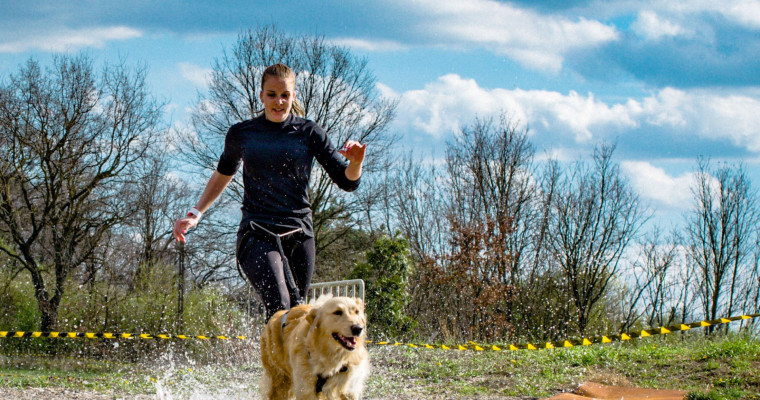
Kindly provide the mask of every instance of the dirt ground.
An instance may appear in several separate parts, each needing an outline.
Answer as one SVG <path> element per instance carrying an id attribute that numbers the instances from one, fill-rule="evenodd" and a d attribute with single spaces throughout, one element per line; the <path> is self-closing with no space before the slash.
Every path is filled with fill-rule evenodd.
<path id="1" fill-rule="evenodd" d="M 5 398 L 24 400 L 53 399 L 78 400 L 116 400 L 120 399 L 127 400 L 151 400 L 156 399 L 156 396 L 146 395 L 108 395 L 95 392 L 74 390 L 63 388 L 27 388 L 23 389 L 5 388 L 0 388 L 0 397 Z"/>
<path id="2" fill-rule="evenodd" d="M 83 391 L 60 388 L 32 388 L 20 389 L 0 388 L 0 398 L 7 398 L 23 400 L 55 399 L 66 400 L 163 400 L 159 395 L 129 395 L 105 394 L 89 391 Z M 416 394 L 411 396 L 404 396 L 403 394 L 384 398 L 365 397 L 365 400 L 443 400 L 447 399 L 454 400 L 465 400 L 469 399 L 490 400 L 519 400 L 519 398 L 494 396 L 464 397 L 459 396 L 442 398 L 441 395 L 429 396 L 421 396 Z"/>

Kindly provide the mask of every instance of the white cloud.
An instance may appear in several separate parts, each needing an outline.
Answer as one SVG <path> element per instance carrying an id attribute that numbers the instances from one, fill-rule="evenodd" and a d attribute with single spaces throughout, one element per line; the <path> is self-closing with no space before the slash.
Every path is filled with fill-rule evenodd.
<path id="1" fill-rule="evenodd" d="M 178 68 L 182 77 L 191 82 L 196 86 L 201 87 L 207 87 L 212 72 L 212 68 L 203 68 L 199 66 L 189 63 L 182 63 L 176 64 Z"/>
<path id="2" fill-rule="evenodd" d="M 474 79 L 466 79 L 454 74 L 449 74 L 427 84 L 421 89 L 398 93 L 385 86 L 378 86 L 384 96 L 400 99 L 395 124 L 403 130 L 415 129 L 440 140 L 472 122 L 474 118 L 496 116 L 503 112 L 507 113 L 514 122 L 528 126 L 532 134 L 548 134 L 569 139 L 567 144 L 592 143 L 601 139 L 613 139 L 628 132 L 656 128 L 664 135 L 678 135 L 717 141 L 726 141 L 754 152 L 760 152 L 760 99 L 752 95 L 726 94 L 704 90 L 683 90 L 665 88 L 645 98 L 631 98 L 621 103 L 608 103 L 596 98 L 593 93 L 583 95 L 573 91 L 565 94 L 556 91 L 490 88 L 481 87 Z"/>
<path id="3" fill-rule="evenodd" d="M 597 46 L 618 39 L 618 31 L 612 26 L 582 18 L 572 20 L 559 16 L 547 16 L 506 3 L 490 0 L 422 0 L 405 4 L 413 14 L 419 14 L 420 23 L 416 27 L 416 31 L 424 37 L 441 46 L 459 46 L 464 47 L 479 46 L 510 57 L 530 68 L 554 72 L 560 71 L 565 53 L 579 49 Z"/>
<path id="4" fill-rule="evenodd" d="M 686 29 L 679 25 L 670 21 L 661 18 L 655 13 L 651 11 L 641 11 L 632 26 L 633 31 L 640 36 L 650 40 L 657 40 L 662 38 L 683 35 L 689 33 Z"/>
<path id="5" fill-rule="evenodd" d="M 760 1 L 756 0 L 731 0 L 729 3 L 719 9 L 724 15 L 747 27 L 755 29 L 760 29 Z"/>
<path id="6" fill-rule="evenodd" d="M 687 1 L 652 1 L 645 6 L 651 10 L 656 10 L 660 14 L 666 14 L 673 18 L 684 20 L 680 25 L 696 24 L 698 22 L 693 18 L 707 14 L 721 15 L 734 23 L 753 29 L 760 29 L 760 0 L 689 0 Z M 704 22 L 700 22 L 698 30 L 709 29 Z M 616 6 L 624 3 L 611 2 L 613 10 L 620 11 Z"/>
<path id="7" fill-rule="evenodd" d="M 135 29 L 123 26 L 80 29 L 44 29 L 34 30 L 38 34 L 27 35 L 31 30 L 26 31 L 24 37 L 0 39 L 0 53 L 18 53 L 35 49 L 54 52 L 64 52 L 89 47 L 103 48 L 108 41 L 119 40 L 124 40 L 141 37 L 143 32 Z M 6 32 L 5 37 L 13 35 Z"/>
<path id="8" fill-rule="evenodd" d="M 639 117 L 642 121 L 652 125 L 670 129 L 675 133 L 693 135 L 707 139 L 728 140 L 734 145 L 746 148 L 754 152 L 760 152 L 760 99 L 746 95 L 736 94 L 727 95 L 703 90 L 684 91 L 666 87 L 657 94 L 643 100 Z"/>
<path id="9" fill-rule="evenodd" d="M 583 149 L 560 147 L 554 146 L 542 152 L 536 153 L 535 161 L 544 162 L 551 160 L 571 163 L 588 156 L 588 152 L 587 149 Z"/>
<path id="10" fill-rule="evenodd" d="M 684 208 L 691 204 L 691 186 L 694 181 L 695 177 L 693 173 L 688 173 L 675 177 L 670 175 L 662 168 L 656 167 L 648 162 L 636 161 L 625 161 L 621 163 L 621 168 L 625 175 L 629 177 L 634 188 L 644 199 L 648 199 L 656 202 L 655 206 L 659 205 L 663 205 L 670 208 Z"/>
<path id="11" fill-rule="evenodd" d="M 368 40 L 356 38 L 336 38 L 331 40 L 333 44 L 359 50 L 372 51 L 397 51 L 406 49 L 408 46 L 395 41 L 387 40 Z"/>
<path id="12" fill-rule="evenodd" d="M 399 97 L 400 95 L 389 86 L 380 82 L 379 82 L 375 84 L 378 91 L 381 97 L 383 97 L 391 99 L 395 99 Z"/>
<path id="13" fill-rule="evenodd" d="M 599 137 L 599 132 L 617 131 L 622 128 L 634 128 L 637 124 L 633 118 L 627 105 L 608 105 L 598 100 L 590 93 L 585 97 L 573 91 L 565 95 L 558 92 L 514 90 L 518 103 L 527 109 L 525 122 L 532 124 L 539 122 L 551 131 L 570 131 L 577 142 L 587 142 Z"/>
<path id="14" fill-rule="evenodd" d="M 631 117 L 626 105 L 607 105 L 597 99 L 591 94 L 584 96 L 574 92 L 564 95 L 558 92 L 537 90 L 525 90 L 489 89 L 480 87 L 475 80 L 463 78 L 454 74 L 441 76 L 437 81 L 429 83 L 422 90 L 413 90 L 400 94 L 397 122 L 408 124 L 435 137 L 445 136 L 472 122 L 474 116 L 484 117 L 493 116 L 506 112 L 516 122 L 538 128 L 542 131 L 566 133 L 576 142 L 585 142 L 595 138 L 594 130 L 606 131 L 635 126 L 636 122 Z"/>

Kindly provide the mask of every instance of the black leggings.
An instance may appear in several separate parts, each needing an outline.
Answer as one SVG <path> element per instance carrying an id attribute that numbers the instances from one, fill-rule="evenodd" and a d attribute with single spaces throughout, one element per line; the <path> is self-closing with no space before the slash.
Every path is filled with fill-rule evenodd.
<path id="1" fill-rule="evenodd" d="M 276 240 L 274 236 L 260 229 L 255 229 L 246 233 L 238 233 L 238 260 L 243 271 L 261 298 L 266 308 L 267 322 L 274 313 L 280 310 L 286 310 L 304 300 L 313 274 L 315 259 L 315 239 L 299 232 L 281 238 L 281 244 L 294 278 L 295 283 L 302 299 L 296 299 L 296 294 L 289 291 L 284 270 L 284 264 Z"/>

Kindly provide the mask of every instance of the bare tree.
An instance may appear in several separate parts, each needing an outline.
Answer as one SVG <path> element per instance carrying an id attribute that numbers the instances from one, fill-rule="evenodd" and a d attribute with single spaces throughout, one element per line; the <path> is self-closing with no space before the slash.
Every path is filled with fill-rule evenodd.
<path id="1" fill-rule="evenodd" d="M 139 282 L 143 280 L 141 276 L 146 269 L 158 264 L 173 265 L 177 258 L 176 249 L 172 246 L 174 242 L 171 232 L 172 223 L 177 214 L 187 209 L 187 200 L 183 198 L 184 182 L 170 174 L 172 160 L 166 140 L 162 139 L 149 149 L 139 161 L 129 166 L 129 181 L 124 181 L 124 189 L 127 193 L 122 200 L 125 207 L 134 211 L 113 233 L 114 241 L 122 243 L 122 254 L 132 254 L 134 257 L 128 257 L 129 263 L 122 272 L 133 277 L 132 282 Z M 118 260 L 108 259 L 107 263 L 113 266 L 119 264 Z"/>
<path id="2" fill-rule="evenodd" d="M 44 70 L 32 58 L 0 88 L 0 208 L 0 235 L 9 239 L 0 249 L 17 262 L 30 275 L 41 314 L 41 330 L 49 330 L 57 326 L 57 313 L 70 272 L 93 258 L 105 234 L 133 211 L 123 207 L 121 177 L 128 167 L 139 160 L 158 134 L 162 107 L 149 96 L 145 82 L 145 68 L 130 69 L 123 64 L 106 66 L 100 78 L 96 78 L 91 60 L 85 55 L 54 57 L 53 67 Z"/>
<path id="3" fill-rule="evenodd" d="M 744 313 L 760 313 L 760 236 L 755 239 L 754 249 L 752 252 L 752 261 L 750 265 L 750 269 L 746 287 L 746 292 L 742 296 L 745 300 L 743 307 Z M 752 330 L 760 326 L 754 319 L 746 322 Z"/>
<path id="4" fill-rule="evenodd" d="M 584 334 L 593 314 L 595 305 L 605 296 L 610 282 L 617 272 L 620 260 L 626 247 L 646 218 L 644 210 L 636 194 L 620 174 L 618 167 L 612 160 L 614 146 L 603 145 L 595 149 L 592 168 L 587 168 L 579 161 L 571 175 L 559 185 L 552 206 L 551 234 L 548 240 L 550 262 L 558 268 L 561 287 L 570 295 L 573 303 L 573 314 L 566 316 L 575 320 L 579 334 Z"/>
<path id="5" fill-rule="evenodd" d="M 427 165 L 414 159 L 413 155 L 409 154 L 394 170 L 386 175 L 388 183 L 386 190 L 381 196 L 386 203 L 386 223 L 390 232 L 395 226 L 409 241 L 413 259 L 420 261 L 426 258 L 440 254 L 448 247 L 450 230 L 446 217 L 445 208 L 447 197 L 447 188 L 445 184 L 445 178 L 434 164 Z"/>
<path id="6" fill-rule="evenodd" d="M 533 231 L 537 215 L 534 208 L 535 188 L 532 176 L 534 149 L 527 139 L 527 130 L 519 128 L 503 114 L 497 125 L 490 119 L 476 121 L 471 127 L 464 128 L 453 144 L 448 145 L 447 163 L 451 194 L 449 214 L 459 226 L 474 226 L 491 227 L 491 231 L 485 233 L 498 245 L 494 249 L 499 255 L 484 273 L 509 286 L 517 285 L 525 267 L 533 239 Z"/>
<path id="7" fill-rule="evenodd" d="M 760 216 L 755 193 L 742 166 L 723 165 L 713 170 L 708 159 L 699 159 L 696 183 L 692 190 L 695 202 L 694 208 L 688 216 L 687 233 L 687 242 L 690 260 L 697 266 L 697 287 L 705 318 L 714 319 L 726 314 L 731 314 L 743 305 L 741 296 L 748 292 L 741 286 L 750 283 L 752 274 L 752 248 L 756 243 L 757 227 Z"/>
<path id="8" fill-rule="evenodd" d="M 663 326 L 668 325 L 678 320 L 679 312 L 685 299 L 686 290 L 679 286 L 676 270 L 685 266 L 679 251 L 681 244 L 679 239 L 675 233 L 667 240 L 663 240 L 661 231 L 659 227 L 654 227 L 652 231 L 638 243 L 641 254 L 640 259 L 633 262 L 631 274 L 633 280 L 631 289 L 626 298 L 626 303 L 621 324 L 620 331 L 628 331 L 641 318 L 646 326 Z"/>
<path id="9" fill-rule="evenodd" d="M 423 285 L 415 290 L 423 295 L 430 291 L 425 285 L 437 285 L 449 291 L 447 301 L 452 311 L 441 324 L 441 330 L 482 335 L 492 338 L 510 332 L 513 320 L 515 294 L 527 265 L 534 241 L 534 225 L 537 220 L 535 186 L 532 168 L 533 148 L 527 140 L 527 131 L 516 127 L 505 115 L 496 122 L 492 119 L 476 119 L 472 125 L 464 127 L 455 140 L 447 144 L 446 175 L 438 177 L 407 164 L 399 174 L 395 204 L 397 219 L 415 247 L 420 249 L 419 260 L 439 277 L 430 276 L 429 271 L 421 271 Z M 426 258 L 435 259 L 434 265 Z M 437 229 L 439 237 L 432 234 Z"/>
<path id="10" fill-rule="evenodd" d="M 380 161 L 395 138 L 385 131 L 394 114 L 396 103 L 380 97 L 375 86 L 375 80 L 367 66 L 367 61 L 354 56 L 346 49 L 328 43 L 320 36 L 294 36 L 281 32 L 269 25 L 239 34 L 237 44 L 214 63 L 208 94 L 201 97 L 193 116 L 194 137 L 189 135 L 182 141 L 185 158 L 194 166 L 210 173 L 216 166 L 227 130 L 234 123 L 256 117 L 262 108 L 259 99 L 261 73 L 269 65 L 280 62 L 289 65 L 297 74 L 297 100 L 303 105 L 307 117 L 322 126 L 334 144 L 341 144 L 349 137 L 369 144 L 365 170 L 371 173 L 374 168 L 383 165 Z M 310 195 L 318 253 L 355 227 L 350 217 L 363 209 L 361 204 L 357 204 L 356 197 L 344 195 L 335 190 L 328 177 L 317 167 L 311 184 Z M 236 180 L 228 194 L 239 203 L 242 199 L 241 180 Z"/>
<path id="11" fill-rule="evenodd" d="M 552 205 L 555 201 L 563 172 L 560 163 L 548 157 L 540 171 L 536 171 L 537 181 L 534 192 L 532 225 L 530 251 L 525 257 L 525 265 L 521 274 L 521 282 L 515 294 L 515 314 L 514 322 L 516 331 L 521 332 L 524 338 L 539 339 L 567 337 L 569 326 L 567 319 L 557 317 L 569 313 L 570 298 L 560 283 L 559 273 L 549 261 L 548 242 L 553 234 L 552 227 Z"/>

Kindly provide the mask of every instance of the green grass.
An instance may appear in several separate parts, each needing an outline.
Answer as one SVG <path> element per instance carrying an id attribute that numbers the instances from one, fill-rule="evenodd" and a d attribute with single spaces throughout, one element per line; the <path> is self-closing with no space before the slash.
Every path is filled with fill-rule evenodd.
<path id="1" fill-rule="evenodd" d="M 547 350 L 489 351 L 484 352 L 414 348 L 405 346 L 369 345 L 373 368 L 366 389 L 366 399 L 391 398 L 401 394 L 407 398 L 465 398 L 482 397 L 523 399 L 549 397 L 562 391 L 569 391 L 586 381 L 615 385 L 687 390 L 691 399 L 760 399 L 760 340 L 738 335 L 704 338 L 698 331 L 684 335 L 669 335 L 616 343 Z M 256 350 L 252 343 L 231 345 L 217 343 L 193 350 L 193 354 L 204 353 L 204 358 L 180 356 L 176 349 L 131 362 L 110 361 L 91 356 L 68 357 L 37 355 L 0 355 L 0 387 L 56 387 L 130 394 L 152 394 L 159 390 L 196 394 L 198 390 L 218 394 L 234 384 L 233 393 L 255 393 L 257 380 L 261 373 Z"/>
<path id="2" fill-rule="evenodd" d="M 69 357 L 50 357 L 42 355 L 16 355 L 11 357 L 5 356 L 0 356 L 0 386 L 15 388 L 40 387 L 57 387 L 98 391 L 114 390 L 124 393 L 143 393 L 152 390 L 153 385 L 138 365 Z"/>
<path id="3" fill-rule="evenodd" d="M 706 339 L 700 335 L 674 336 L 649 338 L 629 342 L 548 350 L 524 350 L 509 352 L 488 352 L 427 350 L 393 347 L 372 349 L 373 365 L 380 365 L 384 371 L 393 371 L 403 383 L 388 384 L 387 379 L 373 375 L 368 386 L 369 392 L 384 396 L 404 387 L 414 387 L 416 391 L 429 395 L 450 396 L 486 395 L 519 398 L 549 397 L 561 391 L 574 389 L 581 382 L 592 381 L 605 384 L 665 389 L 687 390 L 691 398 L 726 399 L 760 399 L 760 341 L 742 336 L 721 337 Z"/>

